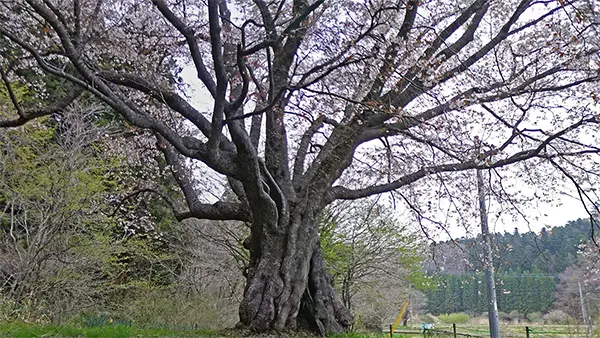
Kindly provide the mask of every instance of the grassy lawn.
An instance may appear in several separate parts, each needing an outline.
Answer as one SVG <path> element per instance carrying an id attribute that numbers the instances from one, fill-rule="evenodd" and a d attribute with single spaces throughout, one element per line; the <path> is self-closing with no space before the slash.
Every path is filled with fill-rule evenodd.
<path id="1" fill-rule="evenodd" d="M 61 338 L 74 337 L 97 338 L 110 338 L 147 337 L 151 338 L 166 337 L 221 337 L 225 335 L 216 332 L 197 330 L 187 330 L 183 331 L 162 329 L 142 329 L 129 326 L 121 325 L 94 327 L 80 327 L 68 325 L 44 325 L 24 323 L 0 323 L 0 337 L 23 338 Z"/>
<path id="2" fill-rule="evenodd" d="M 27 323 L 11 322 L 13 323 L 0 323 L 0 337 L 13 338 L 70 338 L 74 337 L 93 338 L 153 338 L 180 337 L 187 338 L 196 337 L 200 338 L 207 337 L 221 337 L 234 338 L 243 337 L 266 338 L 311 338 L 312 336 L 305 334 L 275 334 L 245 335 L 241 332 L 236 330 L 212 331 L 202 330 L 180 330 L 158 329 L 144 329 L 126 325 L 111 325 L 92 327 L 83 327 L 71 325 L 46 325 Z M 335 335 L 331 338 L 386 338 L 389 336 L 384 333 L 376 334 L 354 333 Z M 408 337 L 409 336 L 393 335 L 396 338 Z"/>

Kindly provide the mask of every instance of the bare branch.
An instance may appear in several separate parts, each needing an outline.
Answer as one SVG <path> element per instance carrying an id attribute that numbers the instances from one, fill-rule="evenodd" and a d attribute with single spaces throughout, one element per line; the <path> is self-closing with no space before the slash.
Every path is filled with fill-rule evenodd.
<path id="1" fill-rule="evenodd" d="M 170 108 L 179 113 L 195 125 L 202 132 L 204 136 L 209 137 L 212 129 L 210 121 L 200 112 L 193 107 L 184 99 L 178 93 L 155 86 L 145 79 L 136 75 L 128 73 L 120 72 L 101 71 L 97 73 L 99 77 L 112 83 L 135 89 L 150 95 L 158 101 L 166 104 Z M 223 135 L 221 135 L 221 141 L 222 149 L 229 151 L 235 151 L 234 145 Z"/>
<path id="2" fill-rule="evenodd" d="M 21 117 L 25 116 L 22 108 L 18 101 L 18 100 L 12 88 L 12 86 L 2 66 L 0 64 L 0 75 L 3 81 L 9 95 L 9 97 L 11 101 L 19 116 Z"/>
<path id="3" fill-rule="evenodd" d="M 248 212 L 244 210 L 241 204 L 223 202 L 219 202 L 212 204 L 206 204 L 199 201 L 198 194 L 194 188 L 195 184 L 190 176 L 190 172 L 185 168 L 181 160 L 173 147 L 169 144 L 159 135 L 157 134 L 158 146 L 164 155 L 173 176 L 177 182 L 183 193 L 188 207 L 188 211 L 180 211 L 175 214 L 178 220 L 195 217 L 195 218 L 219 220 L 234 220 L 249 221 L 251 217 Z"/>
<path id="4" fill-rule="evenodd" d="M 297 191 L 301 183 L 304 172 L 304 168 L 306 156 L 307 155 L 310 143 L 315 133 L 323 126 L 323 122 L 325 118 L 323 115 L 314 121 L 304 134 L 301 139 L 294 164 L 293 175 L 294 173 L 293 182 L 294 186 Z"/>
<path id="5" fill-rule="evenodd" d="M 242 54 L 241 46 L 238 44 L 237 57 L 237 63 L 238 69 L 242 78 L 242 88 L 240 93 L 236 100 L 230 104 L 226 108 L 226 112 L 236 112 L 243 104 L 247 96 L 251 79 L 246 64 L 244 57 Z"/>
<path id="6" fill-rule="evenodd" d="M 228 78 L 224 63 L 223 56 L 219 10 L 219 0 L 208 0 L 209 23 L 211 42 L 211 49 L 215 72 L 217 80 L 216 91 L 214 97 L 214 103 L 212 119 L 212 129 L 208 143 L 208 148 L 209 152 L 215 151 L 219 145 L 226 104 L 226 94 L 228 82 Z"/>
<path id="7" fill-rule="evenodd" d="M 420 1 L 410 0 L 406 2 L 406 10 L 404 19 L 397 36 L 402 39 L 407 40 L 410 32 L 414 24 L 415 19 L 417 15 L 417 13 L 419 2 Z"/>
<path id="8" fill-rule="evenodd" d="M 182 21 L 171 11 L 166 3 L 162 0 L 153 0 L 153 3 L 163 15 L 185 38 L 189 48 L 191 56 L 196 68 L 198 77 L 204 84 L 214 98 L 216 97 L 217 87 L 211 75 L 205 66 L 196 36 L 193 30 Z"/>
<path id="9" fill-rule="evenodd" d="M 75 101 L 83 93 L 82 89 L 77 88 L 70 93 L 67 97 L 51 105 L 42 109 L 38 109 L 30 111 L 20 111 L 19 114 L 20 115 L 17 119 L 9 120 L 4 120 L 0 121 L 0 128 L 18 127 L 23 125 L 30 121 L 41 117 L 59 113 L 65 109 Z"/>
<path id="10" fill-rule="evenodd" d="M 458 17 L 444 29 L 423 53 L 420 59 L 421 62 L 429 60 L 445 41 L 474 15 L 479 10 L 488 2 L 484 0 L 478 0 L 474 2 Z M 410 88 L 416 85 L 411 83 L 415 80 L 415 76 L 423 70 L 418 61 L 403 77 L 404 79 L 402 83 L 398 84 L 398 87 L 382 96 L 380 99 L 381 102 L 393 102 L 393 106 L 403 106 L 398 103 L 408 101 L 402 97 L 405 96 L 404 92 Z M 417 91 L 420 93 L 423 91 Z"/>
<path id="11" fill-rule="evenodd" d="M 479 159 L 472 161 L 461 162 L 430 166 L 420 169 L 415 172 L 406 175 L 392 182 L 385 184 L 374 185 L 366 188 L 353 190 L 340 186 L 333 186 L 328 194 L 328 200 L 343 199 L 357 199 L 398 189 L 402 187 L 413 183 L 423 178 L 437 173 L 462 171 L 472 169 L 491 169 L 505 166 L 537 157 L 547 159 L 551 159 L 561 155 L 560 153 L 556 154 L 545 154 L 546 147 L 553 141 L 559 138 L 569 132 L 585 124 L 597 124 L 598 122 L 594 116 L 593 118 L 583 119 L 549 136 L 535 148 L 518 152 L 509 157 L 489 163 L 485 163 L 485 159 L 491 155 L 495 154 L 495 149 L 482 154 Z M 599 149 L 590 149 L 585 153 L 600 153 Z"/>

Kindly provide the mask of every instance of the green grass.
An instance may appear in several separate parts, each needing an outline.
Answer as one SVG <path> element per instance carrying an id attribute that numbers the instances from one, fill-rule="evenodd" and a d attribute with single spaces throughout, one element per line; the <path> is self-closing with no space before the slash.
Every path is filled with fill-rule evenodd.
<path id="1" fill-rule="evenodd" d="M 130 338 L 144 337 L 155 338 L 178 337 L 221 337 L 223 335 L 213 331 L 193 330 L 144 329 L 138 328 L 127 325 L 113 325 L 93 327 L 80 327 L 68 325 L 44 325 L 24 323 L 0 323 L 0 337 L 23 338 L 66 338 L 73 337 L 96 338 Z"/>
<path id="2" fill-rule="evenodd" d="M 89 327 L 85 325 L 80 326 L 72 325 L 46 325 L 16 322 L 0 323 L 0 337 L 13 338 L 70 338 L 75 337 L 80 338 L 161 338 L 174 337 L 191 338 L 236 337 L 247 336 L 236 330 L 211 331 L 207 330 L 195 330 L 145 329 L 129 325 L 106 325 Z M 585 331 L 582 327 L 563 325 L 532 325 L 532 337 L 563 337 L 567 335 L 582 335 Z M 334 338 L 388 338 L 388 333 L 351 333 L 330 336 Z M 489 332 L 486 325 L 464 325 L 457 325 L 457 331 L 462 333 L 485 334 Z M 502 325 L 501 331 L 507 334 L 524 334 L 524 325 Z M 305 334 L 299 334 L 290 333 L 276 336 L 290 338 L 309 338 L 312 336 Z M 404 338 L 422 336 L 422 334 L 406 335 L 394 334 L 394 338 Z M 451 330 L 451 326 L 441 324 L 435 327 L 439 330 Z M 257 338 L 274 338 L 274 334 L 256 335 Z"/>
<path id="3" fill-rule="evenodd" d="M 137 328 L 131 325 L 101 325 L 94 322 L 94 326 L 90 327 L 85 324 L 81 326 L 71 325 L 45 325 L 29 323 L 15 322 L 8 323 L 0 323 L 0 337 L 13 338 L 70 338 L 74 337 L 91 338 L 165 338 L 169 337 L 196 338 L 209 338 L 224 337 L 237 338 L 245 335 L 239 331 L 235 330 L 210 331 L 204 330 L 181 330 L 159 329 L 147 329 Z M 389 334 L 383 333 L 349 333 L 330 336 L 333 338 L 387 338 Z M 298 338 L 309 338 L 314 337 L 307 334 L 297 333 L 299 334 L 289 333 L 276 335 L 270 334 L 256 335 L 255 338 L 271 338 L 275 337 Z M 404 338 L 409 336 L 394 335 L 394 338 Z"/>
<path id="4" fill-rule="evenodd" d="M 389 334 L 387 333 L 358 333 L 354 332 L 352 333 L 340 334 L 329 336 L 332 338 L 389 338 Z M 396 334 L 395 333 L 394 338 L 402 338 L 407 337 L 409 336 L 404 336 Z"/>

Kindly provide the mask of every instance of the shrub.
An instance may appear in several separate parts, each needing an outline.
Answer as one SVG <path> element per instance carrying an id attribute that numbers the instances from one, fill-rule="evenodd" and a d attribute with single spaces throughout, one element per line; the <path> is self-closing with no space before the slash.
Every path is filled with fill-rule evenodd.
<path id="1" fill-rule="evenodd" d="M 12 313 L 14 309 L 14 304 L 9 300 L 1 296 L 0 297 L 0 322 L 6 322 L 12 319 Z"/>
<path id="2" fill-rule="evenodd" d="M 471 318 L 469 322 L 470 324 L 477 325 L 488 325 L 489 323 L 489 319 L 487 315 L 488 314 L 482 314 Z"/>
<path id="3" fill-rule="evenodd" d="M 531 322 L 540 322 L 542 318 L 542 313 L 540 312 L 535 312 L 527 314 L 527 319 Z"/>
<path id="4" fill-rule="evenodd" d="M 420 320 L 425 323 L 433 323 L 437 322 L 437 318 L 434 316 L 430 314 L 425 314 L 420 316 Z"/>
<path id="5" fill-rule="evenodd" d="M 503 322 L 509 322 L 511 319 L 510 315 L 508 313 L 500 311 L 501 312 L 498 312 L 499 319 Z"/>
<path id="6" fill-rule="evenodd" d="M 383 327 L 383 323 L 382 318 L 376 315 L 369 315 L 360 317 L 356 324 L 355 328 L 360 331 L 377 332 L 381 332 Z"/>
<path id="7" fill-rule="evenodd" d="M 517 322 L 525 318 L 520 312 L 516 310 L 512 310 L 508 315 L 510 321 Z"/>
<path id="8" fill-rule="evenodd" d="M 553 310 L 548 313 L 542 316 L 542 319 L 545 324 L 567 324 L 569 321 L 569 317 L 566 313 L 561 310 Z"/>
<path id="9" fill-rule="evenodd" d="M 444 314 L 439 316 L 439 319 L 443 322 L 447 324 L 451 324 L 453 323 L 460 324 L 465 323 L 469 321 L 470 317 L 468 314 L 464 313 L 453 313 L 449 314 Z"/>
<path id="10" fill-rule="evenodd" d="M 231 299 L 199 294 L 185 296 L 180 293 L 157 289 L 159 290 L 148 290 L 145 297 L 137 297 L 132 301 L 116 311 L 114 318 L 124 322 L 132 322 L 136 327 L 149 328 L 192 329 L 198 328 L 205 329 L 220 329 L 233 326 L 237 320 L 237 303 Z"/>

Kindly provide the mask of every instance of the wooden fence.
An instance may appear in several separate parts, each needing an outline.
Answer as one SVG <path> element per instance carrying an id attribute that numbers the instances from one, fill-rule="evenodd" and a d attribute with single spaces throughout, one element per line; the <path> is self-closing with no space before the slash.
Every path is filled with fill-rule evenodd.
<path id="1" fill-rule="evenodd" d="M 433 329 L 423 329 L 422 331 L 410 330 L 405 330 L 399 329 L 393 330 L 392 326 L 391 324 L 388 333 L 390 338 L 393 338 L 393 334 L 423 335 L 423 337 L 433 337 L 441 335 L 448 336 L 452 336 L 453 338 L 462 337 L 476 337 L 478 338 L 483 337 L 487 337 L 488 335 L 477 334 L 469 333 L 464 333 L 458 332 L 456 324 L 452 324 L 452 331 Z M 530 333 L 534 332 L 527 326 L 525 328 L 525 337 L 530 338 Z M 511 336 L 509 335 L 505 335 L 506 337 Z"/>

